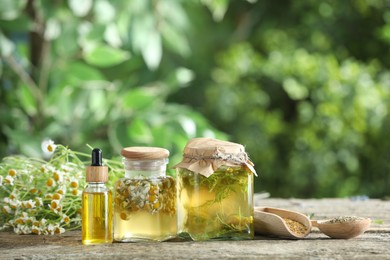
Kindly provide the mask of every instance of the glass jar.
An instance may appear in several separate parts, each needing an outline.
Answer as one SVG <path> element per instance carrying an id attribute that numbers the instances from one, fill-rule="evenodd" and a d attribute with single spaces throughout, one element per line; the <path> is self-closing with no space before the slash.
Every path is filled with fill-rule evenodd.
<path id="1" fill-rule="evenodd" d="M 254 213 L 253 204 L 253 182 L 255 171 L 252 163 L 248 158 L 242 145 L 208 138 L 194 138 L 188 142 L 184 150 L 183 160 L 174 167 L 177 171 L 177 194 L 178 206 L 177 211 L 179 236 L 189 237 L 193 240 L 207 240 L 211 239 L 226 240 L 254 239 L 253 217 Z"/>
<path id="2" fill-rule="evenodd" d="M 166 175 L 166 168 L 168 161 L 169 151 L 163 148 L 151 147 L 129 147 L 122 149 L 123 162 L 125 170 L 125 177 L 117 181 L 115 185 L 114 208 L 114 240 L 122 242 L 153 241 L 163 241 L 177 236 L 176 217 L 176 186 L 175 179 Z"/>

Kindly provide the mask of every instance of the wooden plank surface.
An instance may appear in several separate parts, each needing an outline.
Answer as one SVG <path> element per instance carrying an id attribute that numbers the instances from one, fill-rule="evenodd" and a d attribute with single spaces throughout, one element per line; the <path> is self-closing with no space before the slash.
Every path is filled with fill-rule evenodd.
<path id="1" fill-rule="evenodd" d="M 360 237 L 348 240 L 330 239 L 315 229 L 303 240 L 291 240 L 257 236 L 255 240 L 245 241 L 212 241 L 206 242 L 174 241 L 158 243 L 115 243 L 107 245 L 85 246 L 81 245 L 81 231 L 75 231 L 67 232 L 62 235 L 49 236 L 17 235 L 12 232 L 0 232 L 0 259 L 120 259 L 124 258 L 133 259 L 240 259 L 256 258 L 287 259 L 317 258 L 326 259 L 390 259 L 390 201 L 372 200 L 326 199 L 317 200 L 313 199 L 306 200 L 298 199 L 256 199 L 256 206 L 263 206 L 276 207 L 298 211 L 307 215 L 314 214 L 314 219 L 323 219 L 343 215 L 353 215 L 372 218 L 373 222 L 368 231 Z"/>

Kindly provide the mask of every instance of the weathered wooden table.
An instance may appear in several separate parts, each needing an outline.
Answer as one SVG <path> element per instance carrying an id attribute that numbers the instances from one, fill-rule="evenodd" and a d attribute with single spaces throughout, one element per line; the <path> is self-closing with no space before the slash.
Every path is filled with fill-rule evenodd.
<path id="1" fill-rule="evenodd" d="M 255 240 L 247 241 L 172 242 L 152 243 L 114 243 L 109 245 L 85 246 L 81 245 L 81 231 L 75 231 L 67 232 L 62 235 L 51 236 L 17 235 L 11 232 L 0 232 L 0 259 L 137 259 L 225 259 L 229 258 L 240 259 L 256 258 L 279 259 L 285 258 L 294 259 L 390 259 L 390 201 L 375 200 L 325 199 L 255 199 L 256 206 L 270 206 L 293 210 L 309 215 L 314 214 L 313 219 L 324 219 L 343 215 L 369 217 L 373 220 L 369 230 L 361 236 L 353 239 L 347 240 L 330 239 L 314 228 L 306 238 L 301 240 L 291 240 L 256 236 Z"/>

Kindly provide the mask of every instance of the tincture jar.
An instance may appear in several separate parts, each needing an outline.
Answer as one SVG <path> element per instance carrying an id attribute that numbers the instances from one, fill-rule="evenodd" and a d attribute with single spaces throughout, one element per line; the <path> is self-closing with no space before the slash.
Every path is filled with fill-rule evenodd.
<path id="1" fill-rule="evenodd" d="M 179 237 L 188 237 L 193 240 L 208 240 L 212 239 L 223 240 L 233 240 L 253 239 L 254 235 L 253 220 L 254 211 L 253 206 L 253 182 L 256 172 L 242 145 L 230 142 L 207 138 L 194 138 L 189 141 L 184 149 L 183 158 L 181 162 L 173 167 L 177 169 L 177 195 L 178 205 L 177 212 Z"/>
<path id="2" fill-rule="evenodd" d="M 128 147 L 121 150 L 125 172 L 125 176 L 117 181 L 115 185 L 114 206 L 114 240 L 121 242 L 154 241 L 163 241 L 177 236 L 176 211 L 176 187 L 174 178 L 166 175 L 166 170 L 168 161 L 169 151 L 165 149 L 156 147 Z"/>

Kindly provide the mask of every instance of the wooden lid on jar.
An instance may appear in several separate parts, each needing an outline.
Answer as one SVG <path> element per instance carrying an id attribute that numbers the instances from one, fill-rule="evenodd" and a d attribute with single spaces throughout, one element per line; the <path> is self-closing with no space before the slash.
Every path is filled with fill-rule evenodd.
<path id="1" fill-rule="evenodd" d="M 158 147 L 127 147 L 122 149 L 121 154 L 124 157 L 131 160 L 156 160 L 168 158 L 170 152 L 166 149 Z"/>

